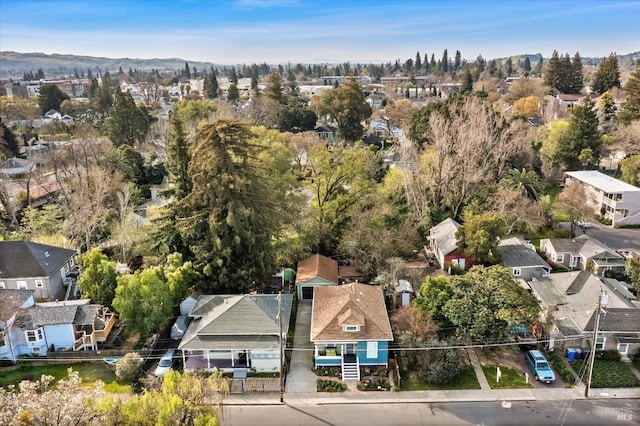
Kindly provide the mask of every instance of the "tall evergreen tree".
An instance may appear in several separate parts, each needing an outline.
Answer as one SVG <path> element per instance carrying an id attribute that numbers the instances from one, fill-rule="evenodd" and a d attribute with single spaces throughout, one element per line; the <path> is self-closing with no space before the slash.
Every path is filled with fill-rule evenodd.
<path id="1" fill-rule="evenodd" d="M 115 147 L 125 144 L 132 146 L 143 141 L 147 134 L 151 124 L 151 120 L 146 110 L 139 108 L 135 103 L 129 92 L 122 92 L 118 86 L 115 92 L 113 104 L 110 110 L 109 115 L 105 121 L 104 126 L 105 133 L 109 136 Z"/>
<path id="2" fill-rule="evenodd" d="M 191 192 L 178 203 L 179 216 L 177 220 L 178 229 L 195 256 L 194 265 L 206 277 L 199 289 L 211 293 L 245 293 L 255 289 L 261 290 L 268 283 L 275 266 L 271 243 L 274 229 L 274 211 L 279 211 L 278 206 L 272 204 L 270 196 L 276 190 L 268 187 L 268 182 L 261 173 L 265 166 L 257 156 L 259 147 L 252 143 L 253 136 L 247 125 L 231 120 L 216 120 L 201 127 L 195 137 L 191 152 L 192 160 L 189 165 L 189 174 L 194 182 Z"/>
<path id="3" fill-rule="evenodd" d="M 422 62 L 420 53 L 419 50 L 416 54 L 416 58 L 414 63 L 415 67 L 416 73 L 420 73 L 420 72 L 422 68 Z"/>
<path id="4" fill-rule="evenodd" d="M 637 61 L 635 71 L 631 73 L 630 77 L 624 87 L 626 96 L 621 106 L 621 110 L 618 117 L 619 121 L 624 124 L 627 125 L 635 120 L 640 120 L 640 60 Z"/>
<path id="5" fill-rule="evenodd" d="M 600 64 L 594 76 L 592 85 L 591 87 L 594 92 L 603 93 L 615 87 L 620 87 L 620 75 L 617 57 L 616 53 L 611 53 L 609 57 L 604 59 Z"/>
<path id="6" fill-rule="evenodd" d="M 571 66 L 572 80 L 572 87 L 571 89 L 572 93 L 580 93 L 584 87 L 584 80 L 583 67 L 580 55 L 577 51 L 573 59 Z"/>
<path id="7" fill-rule="evenodd" d="M 443 55 L 441 63 L 441 68 L 444 73 L 447 73 L 449 70 L 449 65 L 448 50 L 446 49 L 444 49 Z"/>
<path id="8" fill-rule="evenodd" d="M 191 77 L 191 73 L 190 68 L 188 62 L 185 62 L 185 66 L 183 75 L 184 75 L 185 78 L 190 79 Z"/>
<path id="9" fill-rule="evenodd" d="M 458 50 L 456 50 L 455 57 L 454 66 L 454 70 L 459 70 L 462 64 L 462 60 L 460 51 Z"/>
<path id="10" fill-rule="evenodd" d="M 271 99 L 272 99 L 280 104 L 284 104 L 283 83 L 280 74 L 276 73 L 272 73 L 269 77 L 268 84 L 264 91 L 264 94 Z"/>
<path id="11" fill-rule="evenodd" d="M 435 55 L 436 54 L 432 53 L 429 66 L 431 72 L 433 73 L 437 68 L 437 64 L 435 59 Z"/>
<path id="12" fill-rule="evenodd" d="M 529 57 L 527 56 L 524 61 L 523 64 L 523 68 L 524 72 L 528 74 L 529 73 L 531 72 L 531 65 Z"/>
<path id="13" fill-rule="evenodd" d="M 513 67 L 512 58 L 510 57 L 506 59 L 505 70 L 507 77 L 511 75 L 513 72 Z"/>
<path id="14" fill-rule="evenodd" d="M 230 83 L 237 86 L 238 82 L 238 77 L 236 72 L 235 67 L 232 67 L 231 71 L 229 75 L 229 79 Z"/>
<path id="15" fill-rule="evenodd" d="M 598 128 L 599 122 L 595 108 L 595 103 L 586 95 L 579 106 L 577 105 L 572 108 L 572 116 L 567 130 L 557 145 L 558 157 L 567 170 L 578 170 L 584 166 L 579 158 L 584 150 L 591 150 L 590 155 L 590 165 L 593 166 L 597 165 L 600 159 L 602 143 L 601 137 Z"/>
<path id="16" fill-rule="evenodd" d="M 60 106 L 64 100 L 68 100 L 69 96 L 62 92 L 57 85 L 53 84 L 45 84 L 40 87 L 40 92 L 38 98 L 38 103 L 40 107 L 42 114 L 44 114 L 53 109 L 60 111 Z"/>
<path id="17" fill-rule="evenodd" d="M 212 66 L 209 72 L 203 83 L 203 88 L 205 95 L 208 99 L 214 99 L 218 97 L 218 89 L 219 87 L 215 71 Z"/>
<path id="18" fill-rule="evenodd" d="M 560 58 L 558 52 L 554 50 L 551 57 L 548 62 L 546 69 L 544 73 L 544 77 L 543 81 L 545 85 L 557 90 L 559 90 L 560 85 L 561 71 Z"/>
<path id="19" fill-rule="evenodd" d="M 473 78 L 468 68 L 465 68 L 462 78 L 461 83 L 460 92 L 461 94 L 468 93 L 472 92 L 473 88 Z"/>

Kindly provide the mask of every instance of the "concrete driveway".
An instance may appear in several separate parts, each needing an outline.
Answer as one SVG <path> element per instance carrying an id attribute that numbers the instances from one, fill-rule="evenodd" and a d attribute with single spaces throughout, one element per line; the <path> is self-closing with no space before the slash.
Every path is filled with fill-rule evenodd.
<path id="1" fill-rule="evenodd" d="M 296 321 L 292 354 L 288 374 L 286 379 L 285 390 L 286 393 L 311 393 L 316 392 L 316 376 L 313 372 L 313 346 L 309 340 L 310 336 L 311 311 L 312 305 L 310 301 L 298 301 L 298 307 Z"/>

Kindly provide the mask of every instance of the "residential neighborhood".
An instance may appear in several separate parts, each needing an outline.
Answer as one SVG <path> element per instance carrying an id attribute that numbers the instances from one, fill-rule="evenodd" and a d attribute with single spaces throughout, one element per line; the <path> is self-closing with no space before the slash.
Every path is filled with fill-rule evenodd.
<path id="1" fill-rule="evenodd" d="M 438 415 L 454 424 L 490 424 L 507 410 L 522 414 L 524 400 L 534 407 L 522 423 L 543 424 L 540 414 L 560 412 L 571 423 L 582 423 L 584 411 L 597 413 L 583 423 L 636 419 L 640 386 L 640 52 L 612 50 L 596 55 L 582 43 L 569 50 L 560 42 L 539 54 L 516 49 L 488 57 L 464 50 L 468 44 L 434 47 L 419 41 L 409 54 L 395 47 L 393 60 L 264 60 L 243 51 L 244 59 L 165 56 L 147 59 L 0 51 L 0 424 L 41 424 L 48 408 L 61 412 L 59 424 L 257 424 L 261 418 L 281 419 L 283 424 L 330 423 L 310 413 L 318 406 L 358 405 L 354 415 L 386 410 L 370 424 L 414 424 L 412 408 L 398 410 L 399 404 L 438 403 Z M 292 11 L 291 5 L 233 3 L 234 13 Z M 230 5 L 192 4 L 193 10 L 226 10 Z M 615 419 L 602 409 L 608 403 L 625 410 Z M 380 39 L 371 54 L 389 55 Z M 458 412 L 451 402 L 465 402 L 470 413 Z M 572 409 L 558 406 L 564 400 L 577 404 Z M 184 39 L 185 56 L 195 41 Z M 325 46 L 308 46 L 318 56 Z M 11 6 L 12 22 L 22 19 Z M 273 405 L 273 417 L 261 411 Z"/>

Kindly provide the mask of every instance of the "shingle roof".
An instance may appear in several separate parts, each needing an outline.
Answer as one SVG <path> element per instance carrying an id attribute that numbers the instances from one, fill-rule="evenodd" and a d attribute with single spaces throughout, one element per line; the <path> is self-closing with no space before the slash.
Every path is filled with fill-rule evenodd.
<path id="1" fill-rule="evenodd" d="M 640 333 L 640 309 L 636 308 L 604 308 L 605 313 L 601 315 L 598 329 L 604 332 L 608 331 L 615 332 L 625 332 Z M 590 318 L 585 328 L 585 331 L 593 331 L 595 318 L 595 312 Z"/>
<path id="2" fill-rule="evenodd" d="M 267 342 L 279 341 L 278 295 L 201 295 L 196 304 L 189 315 L 193 318 L 178 348 L 186 350 L 228 348 L 252 349 L 246 346 L 247 342 Z M 287 333 L 291 314 L 293 295 L 283 294 L 281 304 L 283 333 Z"/>
<path id="3" fill-rule="evenodd" d="M 37 243 L 22 240 L 18 241 L 0 241 L 0 278 L 11 279 L 33 277 L 48 277 L 57 271 L 71 258 L 76 254 L 75 250 L 71 250 Z"/>
<path id="4" fill-rule="evenodd" d="M 580 248 L 582 247 L 583 243 L 582 241 L 577 241 L 572 239 L 564 238 L 553 238 L 548 240 L 554 249 L 556 253 L 569 253 L 574 256 L 579 256 L 580 252 Z"/>
<path id="5" fill-rule="evenodd" d="M 335 260 L 319 254 L 316 254 L 299 262 L 298 265 L 296 275 L 296 284 L 302 283 L 316 277 L 322 278 L 334 283 L 338 283 L 338 268 L 337 261 Z"/>
<path id="6" fill-rule="evenodd" d="M 8 321 L 16 312 L 19 309 L 28 301 L 30 297 L 34 296 L 35 291 L 31 290 L 16 290 L 2 289 L 0 292 L 0 321 Z"/>
<path id="7" fill-rule="evenodd" d="M 501 254 L 503 264 L 508 267 L 543 267 L 550 268 L 550 266 L 538 255 L 536 251 L 529 248 L 522 244 L 518 238 L 509 238 L 500 242 L 498 249 Z"/>
<path id="8" fill-rule="evenodd" d="M 310 335 L 311 341 L 378 340 L 393 340 L 392 332 L 381 287 L 377 286 L 358 283 L 353 283 L 339 286 L 316 287 L 313 301 L 311 331 Z M 346 332 L 342 330 L 344 325 L 360 325 L 360 330 L 356 332 Z"/>
<path id="9" fill-rule="evenodd" d="M 461 225 L 451 218 L 447 218 L 435 226 L 431 228 L 429 238 L 435 240 L 438 248 L 444 255 L 446 255 L 454 251 L 457 247 L 456 232 Z"/>
<path id="10" fill-rule="evenodd" d="M 39 326 L 63 324 L 73 324 L 78 307 L 77 305 L 64 305 L 66 306 L 44 307 L 36 306 L 35 310 L 31 312 L 34 325 Z"/>

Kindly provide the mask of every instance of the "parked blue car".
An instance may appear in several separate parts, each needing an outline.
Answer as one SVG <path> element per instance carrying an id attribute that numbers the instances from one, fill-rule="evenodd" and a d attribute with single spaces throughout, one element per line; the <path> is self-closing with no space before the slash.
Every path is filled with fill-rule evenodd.
<path id="1" fill-rule="evenodd" d="M 546 358 L 544 356 L 539 350 L 531 350 L 526 352 L 525 358 L 529 366 L 533 372 L 536 381 L 541 381 L 548 384 L 554 382 L 556 378 L 555 374 Z"/>

